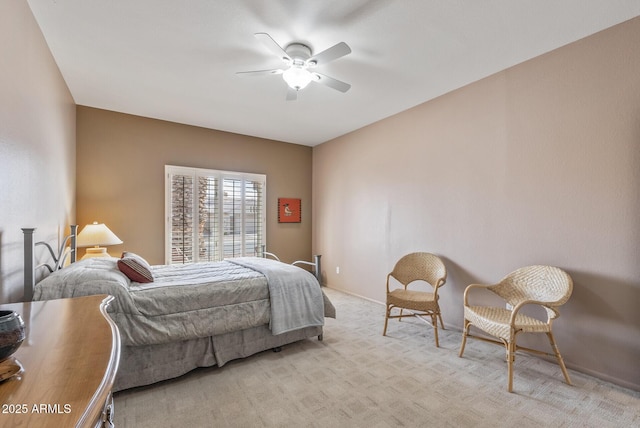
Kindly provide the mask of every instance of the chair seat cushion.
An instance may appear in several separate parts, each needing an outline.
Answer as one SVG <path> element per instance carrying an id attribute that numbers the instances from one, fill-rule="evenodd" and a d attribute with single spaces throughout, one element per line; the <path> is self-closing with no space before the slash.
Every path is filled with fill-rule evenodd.
<path id="1" fill-rule="evenodd" d="M 479 306 L 466 306 L 464 309 L 464 317 L 477 327 L 489 334 L 507 340 L 510 338 L 510 319 L 512 311 L 506 308 Z M 515 325 L 516 331 L 544 333 L 550 331 L 549 323 L 518 313 L 515 320 Z"/>
<path id="2" fill-rule="evenodd" d="M 414 290 L 396 289 L 387 294 L 387 304 L 390 304 L 408 309 L 423 311 L 434 311 L 438 309 L 438 305 L 433 293 Z"/>

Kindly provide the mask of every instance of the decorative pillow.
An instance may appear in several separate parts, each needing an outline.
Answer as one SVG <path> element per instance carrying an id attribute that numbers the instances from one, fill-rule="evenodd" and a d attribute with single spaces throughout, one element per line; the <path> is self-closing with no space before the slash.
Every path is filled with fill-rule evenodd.
<path id="1" fill-rule="evenodd" d="M 140 283 L 146 283 L 153 282 L 154 280 L 149 263 L 145 259 L 134 253 L 128 252 L 123 252 L 122 257 L 117 262 L 119 270 L 123 273 L 132 281 Z"/>

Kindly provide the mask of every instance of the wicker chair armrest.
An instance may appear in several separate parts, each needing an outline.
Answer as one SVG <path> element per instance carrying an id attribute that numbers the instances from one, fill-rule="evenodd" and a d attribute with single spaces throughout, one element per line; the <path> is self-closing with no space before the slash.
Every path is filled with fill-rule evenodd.
<path id="1" fill-rule="evenodd" d="M 515 325 L 515 320 L 518 313 L 524 306 L 535 305 L 543 307 L 546 311 L 548 315 L 547 323 L 552 318 L 556 318 L 550 315 L 549 310 L 557 316 L 559 315 L 558 311 L 554 308 L 550 306 L 545 302 L 538 301 L 532 300 L 527 300 L 519 303 L 514 307 L 513 307 L 510 319 L 510 325 L 513 326 Z"/>
<path id="2" fill-rule="evenodd" d="M 434 298 L 437 302 L 438 296 L 438 289 L 446 283 L 446 279 L 441 279 L 443 280 L 438 281 L 438 283 L 433 286 L 433 292 Z"/>
<path id="3" fill-rule="evenodd" d="M 468 306 L 468 299 L 469 293 L 471 289 L 476 288 L 488 289 L 495 285 L 496 284 L 471 284 L 466 287 L 466 288 L 464 292 L 464 306 Z"/>
<path id="4" fill-rule="evenodd" d="M 390 293 L 390 287 L 389 289 L 390 282 L 390 278 L 392 275 L 390 272 L 387 276 L 386 281 L 386 286 L 387 294 Z"/>

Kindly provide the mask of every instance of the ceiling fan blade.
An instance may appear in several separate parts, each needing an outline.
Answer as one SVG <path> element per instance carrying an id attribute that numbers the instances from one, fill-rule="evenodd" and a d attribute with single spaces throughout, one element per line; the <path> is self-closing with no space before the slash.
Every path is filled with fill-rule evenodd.
<path id="1" fill-rule="evenodd" d="M 277 56 L 284 62 L 288 64 L 292 61 L 290 57 L 286 52 L 269 34 L 265 33 L 255 33 L 254 35 L 263 45 Z"/>
<path id="2" fill-rule="evenodd" d="M 289 101 L 293 101 L 297 100 L 297 93 L 298 91 L 292 88 L 288 87 L 287 90 L 286 100 Z"/>
<path id="3" fill-rule="evenodd" d="M 344 42 L 341 42 L 313 56 L 307 60 L 307 65 L 312 66 L 321 65 L 337 59 L 349 54 L 351 51 L 350 47 Z"/>
<path id="4" fill-rule="evenodd" d="M 282 74 L 285 71 L 281 69 L 271 69 L 267 70 L 260 70 L 250 71 L 236 72 L 236 75 L 245 76 L 256 76 L 273 74 L 274 75 Z"/>
<path id="5" fill-rule="evenodd" d="M 332 88 L 341 92 L 346 92 L 350 89 L 351 85 L 341 81 L 319 73 L 314 72 L 313 74 L 315 77 L 314 81 L 316 82 Z"/>

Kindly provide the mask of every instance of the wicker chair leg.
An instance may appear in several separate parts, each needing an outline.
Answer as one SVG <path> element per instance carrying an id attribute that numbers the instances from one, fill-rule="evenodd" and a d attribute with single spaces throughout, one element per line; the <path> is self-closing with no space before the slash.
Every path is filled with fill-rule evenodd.
<path id="1" fill-rule="evenodd" d="M 385 321 L 384 325 L 383 336 L 387 335 L 386 334 L 388 324 L 388 320 L 390 315 L 390 311 L 391 311 L 390 305 L 387 305 L 385 316 Z"/>
<path id="2" fill-rule="evenodd" d="M 434 329 L 434 334 L 436 347 L 439 347 L 438 328 L 438 320 L 437 315 L 433 314 L 434 315 L 431 315 L 433 327 Z"/>
<path id="3" fill-rule="evenodd" d="M 438 313 L 438 317 L 440 320 L 441 328 L 444 330 L 445 329 L 442 318 L 441 313 Z"/>
<path id="4" fill-rule="evenodd" d="M 515 357 L 515 339 L 513 339 L 508 342 L 507 348 L 508 350 L 507 354 L 508 376 L 508 392 L 512 392 L 513 388 L 513 368 Z"/>
<path id="5" fill-rule="evenodd" d="M 466 342 L 467 337 L 470 325 L 469 321 L 465 319 L 464 322 L 463 334 L 461 346 L 459 353 L 459 357 L 462 357 L 465 348 Z"/>
<path id="6" fill-rule="evenodd" d="M 554 338 L 552 332 L 548 332 L 547 335 L 550 341 L 551 346 L 557 359 L 567 384 L 572 385 L 569 375 L 564 362 Z"/>

